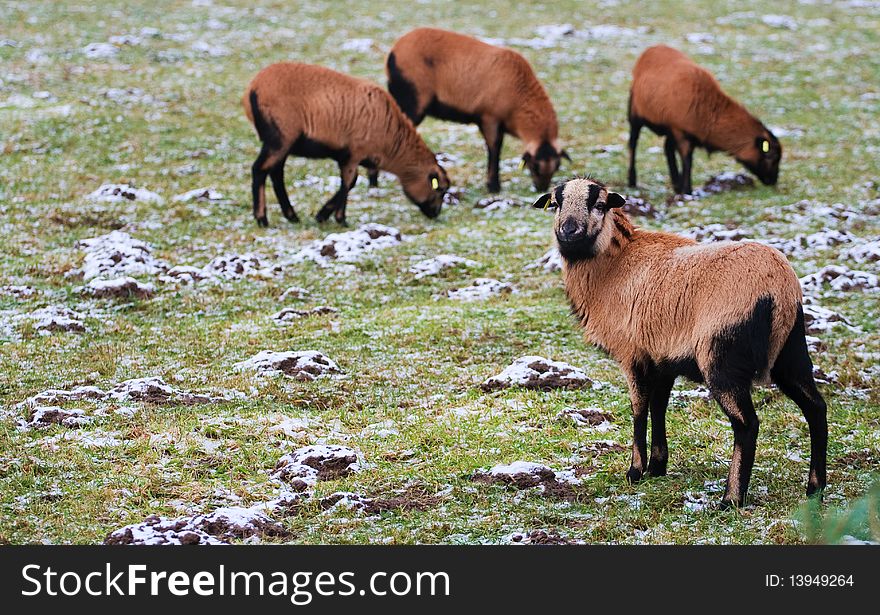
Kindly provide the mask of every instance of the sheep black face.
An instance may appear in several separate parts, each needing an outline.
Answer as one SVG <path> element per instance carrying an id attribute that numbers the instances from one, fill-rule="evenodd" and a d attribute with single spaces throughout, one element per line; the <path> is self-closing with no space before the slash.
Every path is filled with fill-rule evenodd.
<path id="1" fill-rule="evenodd" d="M 575 179 L 556 187 L 553 191 L 543 195 L 536 200 L 533 206 L 537 208 L 556 208 L 554 229 L 560 253 L 566 261 L 575 261 L 591 259 L 606 250 L 614 233 L 612 218 L 605 215 L 612 209 L 622 207 L 626 201 L 622 195 L 610 191 L 601 183 L 588 179 Z"/>
<path id="2" fill-rule="evenodd" d="M 753 146 L 747 158 L 743 158 L 739 161 L 756 175 L 763 184 L 772 186 L 777 183 L 779 170 L 782 154 L 782 147 L 779 141 L 770 131 L 765 129 L 764 133 L 755 138 Z"/>
<path id="3" fill-rule="evenodd" d="M 402 182 L 405 194 L 413 203 L 417 205 L 424 215 L 432 219 L 438 217 L 442 209 L 444 196 L 450 185 L 448 177 L 445 171 L 439 164 L 435 164 L 426 177 L 418 174 L 413 178 Z"/>
<path id="4" fill-rule="evenodd" d="M 545 141 L 541 143 L 533 155 L 528 151 L 522 156 L 522 165 L 528 167 L 535 189 L 540 192 L 547 190 L 554 175 L 560 167 L 562 157 L 570 161 L 570 158 L 564 149 L 559 149 L 555 146 Z"/>

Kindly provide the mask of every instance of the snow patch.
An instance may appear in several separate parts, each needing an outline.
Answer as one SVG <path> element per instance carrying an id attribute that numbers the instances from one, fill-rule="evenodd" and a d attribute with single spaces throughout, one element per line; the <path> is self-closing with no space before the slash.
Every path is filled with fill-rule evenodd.
<path id="1" fill-rule="evenodd" d="M 96 202 L 119 203 L 124 203 L 130 201 L 137 201 L 151 203 L 161 203 L 165 200 L 157 193 L 141 188 L 136 188 L 127 184 L 104 184 L 84 198 Z"/>
<path id="2" fill-rule="evenodd" d="M 314 241 L 292 256 L 291 262 L 296 263 L 310 260 L 322 266 L 329 266 L 332 261 L 353 262 L 358 260 L 368 253 L 398 245 L 402 242 L 402 235 L 398 229 L 374 223 L 369 223 L 355 230 L 341 233 L 332 233 L 321 240 Z"/>
<path id="3" fill-rule="evenodd" d="M 445 296 L 451 299 L 465 301 L 479 301 L 486 300 L 494 296 L 510 294 L 515 290 L 512 284 L 504 282 L 491 278 L 476 278 L 472 285 L 456 289 L 451 289 L 445 292 Z"/>
<path id="4" fill-rule="evenodd" d="M 421 261 L 413 265 L 409 268 L 409 272 L 415 274 L 415 279 L 420 279 L 429 276 L 437 275 L 446 270 L 457 267 L 476 267 L 480 264 L 472 260 L 453 255 L 446 254 L 442 254 L 435 257 Z"/>
<path id="5" fill-rule="evenodd" d="M 152 256 L 152 247 L 142 241 L 133 238 L 127 233 L 116 230 L 107 234 L 79 241 L 74 245 L 85 252 L 83 266 L 66 274 L 70 276 L 81 276 L 85 281 L 99 276 L 112 277 L 126 275 L 155 275 L 165 272 L 168 268 L 168 264 Z"/>

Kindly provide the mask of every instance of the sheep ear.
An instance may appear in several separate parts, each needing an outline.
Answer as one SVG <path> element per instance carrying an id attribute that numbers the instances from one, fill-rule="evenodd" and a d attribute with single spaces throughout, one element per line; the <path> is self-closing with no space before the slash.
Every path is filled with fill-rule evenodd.
<path id="1" fill-rule="evenodd" d="M 626 202 L 626 198 L 619 194 L 615 192 L 608 192 L 606 202 L 606 206 L 608 209 L 615 208 L 619 208 L 624 206 Z"/>
<path id="2" fill-rule="evenodd" d="M 571 159 L 569 155 L 565 149 L 564 149 L 560 151 L 560 156 L 570 162 L 571 162 Z"/>
<path id="3" fill-rule="evenodd" d="M 542 195 L 533 203 L 533 207 L 536 208 L 548 209 L 549 208 L 556 209 L 557 205 L 551 203 L 551 193 L 547 193 Z"/>

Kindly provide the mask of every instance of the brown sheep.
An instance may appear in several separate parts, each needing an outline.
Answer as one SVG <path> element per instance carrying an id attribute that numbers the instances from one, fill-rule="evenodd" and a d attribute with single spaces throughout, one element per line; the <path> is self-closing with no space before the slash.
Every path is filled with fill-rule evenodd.
<path id="1" fill-rule="evenodd" d="M 742 505 L 746 495 L 755 454 L 759 423 L 750 393 L 753 382 L 771 380 L 800 407 L 810 428 L 811 454 L 807 494 L 820 493 L 826 485 L 827 407 L 815 384 L 806 343 L 801 290 L 797 276 L 781 252 L 756 242 L 717 242 L 705 245 L 673 234 L 635 229 L 620 208 L 626 200 L 592 179 L 574 179 L 537 199 L 535 206 L 556 208 L 554 231 L 562 258 L 565 290 L 587 340 L 607 351 L 620 365 L 628 380 L 635 432 L 628 481 L 666 474 L 668 455 L 664 415 L 674 380 L 679 376 L 705 383 L 730 420 L 734 434 L 734 450 L 722 506 Z M 651 411 L 652 437 L 650 461 L 646 456 L 647 412 Z"/>
<path id="2" fill-rule="evenodd" d="M 325 222 L 332 213 L 338 223 L 345 224 L 346 199 L 357 179 L 357 165 L 372 169 L 385 169 L 399 177 L 406 195 L 427 217 L 434 218 L 441 212 L 444 195 L 449 186 L 448 177 L 407 117 L 402 113 L 388 93 L 375 84 L 322 67 L 298 63 L 286 62 L 272 65 L 260 71 L 250 83 L 243 98 L 244 109 L 262 142 L 262 149 L 253 166 L 253 214 L 260 226 L 267 226 L 265 195 L 265 179 L 269 174 L 284 216 L 291 222 L 299 221 L 285 190 L 283 171 L 284 164 L 289 154 L 312 158 L 331 158 L 339 164 L 342 182 L 339 190 L 316 215 L 317 222 Z"/>
<path id="3" fill-rule="evenodd" d="M 630 126 L 628 183 L 631 188 L 636 186 L 636 149 L 641 127 L 646 126 L 660 136 L 665 136 L 665 153 L 673 186 L 677 193 L 690 194 L 692 190 L 691 175 L 693 151 L 698 146 L 710 152 L 721 150 L 732 156 L 767 185 L 776 185 L 783 147 L 769 129 L 723 91 L 711 73 L 680 52 L 667 46 L 660 45 L 648 48 L 639 58 L 633 70 L 633 81 L 630 93 L 628 114 Z M 682 171 L 677 170 L 676 150 L 682 161 Z"/>
<path id="4" fill-rule="evenodd" d="M 485 140 L 488 151 L 488 170 L 487 187 L 490 192 L 500 192 L 499 167 L 503 138 L 506 132 L 522 140 L 525 148 L 521 163 L 528 167 L 535 187 L 540 191 L 546 190 L 559 167 L 561 158 L 570 159 L 558 140 L 558 127 L 556 114 L 548 95 L 525 58 L 515 51 L 490 45 L 472 37 L 434 28 L 418 28 L 401 37 L 392 48 L 385 63 L 389 91 L 414 124 L 419 125 L 426 115 L 455 122 L 477 124 Z M 374 172 L 370 182 L 376 182 Z"/>

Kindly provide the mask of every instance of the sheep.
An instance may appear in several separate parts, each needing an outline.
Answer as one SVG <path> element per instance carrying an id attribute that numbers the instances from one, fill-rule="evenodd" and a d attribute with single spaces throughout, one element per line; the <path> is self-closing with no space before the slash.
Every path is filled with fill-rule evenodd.
<path id="1" fill-rule="evenodd" d="M 388 93 L 378 85 L 322 67 L 294 62 L 272 64 L 259 72 L 248 85 L 242 101 L 247 117 L 254 126 L 263 146 L 252 168 L 253 215 L 260 226 L 267 226 L 265 194 L 265 179 L 269 174 L 284 216 L 294 224 L 300 220 L 290 202 L 284 186 L 284 164 L 290 154 L 311 158 L 331 158 L 338 163 L 342 180 L 340 188 L 315 216 L 317 222 L 325 222 L 332 213 L 337 222 L 344 226 L 348 193 L 356 184 L 358 164 L 369 169 L 385 169 L 399 177 L 406 196 L 430 219 L 440 214 L 449 179 L 431 151 Z"/>
<path id="2" fill-rule="evenodd" d="M 807 495 L 821 494 L 826 485 L 827 418 L 825 402 L 816 387 L 806 343 L 801 290 L 797 276 L 780 251 L 756 242 L 718 242 L 704 244 L 673 234 L 635 229 L 621 209 L 626 199 L 593 179 L 574 179 L 539 197 L 534 206 L 556 208 L 554 230 L 562 260 L 565 291 L 587 341 L 605 350 L 618 362 L 627 379 L 633 415 L 632 463 L 625 477 L 633 483 L 647 476 L 665 476 L 668 458 L 665 413 L 673 383 L 679 375 L 705 384 L 730 420 L 734 436 L 734 449 L 722 506 L 742 506 L 747 491 L 756 449 L 759 422 L 750 395 L 752 383 L 770 380 L 801 408 L 810 429 L 811 453 Z M 650 410 L 652 429 L 650 460 L 646 459 L 647 416 Z"/>
<path id="3" fill-rule="evenodd" d="M 556 114 L 548 95 L 525 58 L 515 51 L 490 45 L 472 37 L 434 28 L 417 28 L 397 40 L 387 56 L 386 65 L 388 89 L 403 111 L 418 126 L 426 115 L 459 123 L 478 124 L 488 150 L 487 190 L 493 193 L 500 192 L 499 165 L 503 139 L 506 133 L 521 139 L 525 145 L 520 168 L 528 166 L 535 188 L 539 191 L 546 190 L 560 165 L 561 158 L 571 160 L 559 141 Z M 370 179 L 375 183 L 375 171 Z"/>
<path id="4" fill-rule="evenodd" d="M 710 152 L 721 150 L 732 156 L 767 185 L 777 184 L 782 151 L 781 144 L 771 131 L 740 104 L 726 94 L 710 72 L 699 66 L 684 54 L 668 46 L 658 45 L 647 49 L 638 59 L 633 70 L 633 81 L 628 102 L 628 117 L 630 126 L 628 186 L 636 187 L 636 149 L 641 128 L 646 126 L 659 136 L 665 136 L 664 149 L 674 190 L 682 195 L 692 193 L 691 173 L 693 152 L 697 146 Z M 682 170 L 679 174 L 676 151 L 682 160 Z"/>

